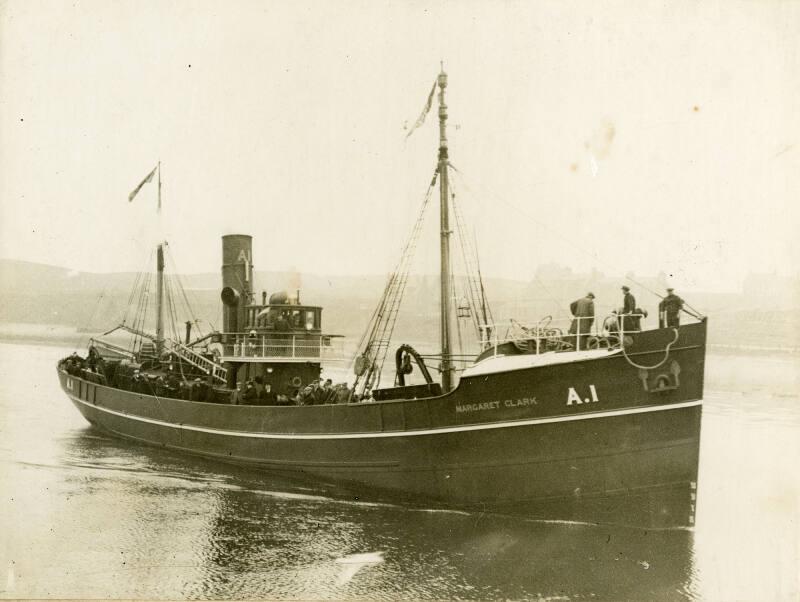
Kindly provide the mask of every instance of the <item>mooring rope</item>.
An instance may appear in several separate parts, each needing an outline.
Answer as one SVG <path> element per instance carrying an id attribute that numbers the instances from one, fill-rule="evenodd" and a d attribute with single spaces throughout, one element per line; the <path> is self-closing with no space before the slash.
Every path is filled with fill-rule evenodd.
<path id="1" fill-rule="evenodd" d="M 629 364 L 639 369 L 649 370 L 658 368 L 664 364 L 668 360 L 671 346 L 677 342 L 679 338 L 679 332 L 677 328 L 674 328 L 674 339 L 665 346 L 665 356 L 662 361 L 652 366 L 645 366 L 635 363 L 628 355 L 625 349 L 624 339 L 622 342 L 621 349 L 624 357 Z"/>

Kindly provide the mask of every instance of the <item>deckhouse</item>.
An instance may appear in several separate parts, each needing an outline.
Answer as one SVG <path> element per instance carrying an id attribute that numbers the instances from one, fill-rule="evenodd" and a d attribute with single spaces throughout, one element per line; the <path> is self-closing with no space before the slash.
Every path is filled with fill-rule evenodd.
<path id="1" fill-rule="evenodd" d="M 259 376 L 274 393 L 292 396 L 299 389 L 320 376 L 323 362 L 335 361 L 341 356 L 331 342 L 340 336 L 322 333 L 322 307 L 301 304 L 299 289 L 293 294 L 283 291 L 269 295 L 262 291 L 259 304 L 253 285 L 252 240 L 251 235 L 233 234 L 222 237 L 222 274 L 223 332 L 215 334 L 218 344 L 213 347 L 227 371 L 227 384 L 230 389 Z"/>

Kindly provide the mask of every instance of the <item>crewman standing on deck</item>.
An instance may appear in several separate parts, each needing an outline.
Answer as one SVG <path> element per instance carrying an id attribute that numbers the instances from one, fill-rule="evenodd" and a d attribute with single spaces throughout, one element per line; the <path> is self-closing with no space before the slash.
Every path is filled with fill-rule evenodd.
<path id="1" fill-rule="evenodd" d="M 667 294 L 659 304 L 659 327 L 665 327 L 674 328 L 680 326 L 680 313 L 683 308 L 684 302 L 680 297 L 674 294 L 674 288 L 666 288 Z"/>
<path id="2" fill-rule="evenodd" d="M 255 405 L 258 399 L 258 394 L 256 390 L 252 381 L 247 381 L 244 392 L 241 396 L 241 400 L 243 405 Z"/>
<path id="3" fill-rule="evenodd" d="M 334 392 L 332 386 L 332 379 L 329 378 L 324 381 L 321 388 L 321 396 L 322 400 L 321 403 L 334 403 Z"/>
<path id="4" fill-rule="evenodd" d="M 623 306 L 622 310 L 623 330 L 627 332 L 638 330 L 636 326 L 637 321 L 632 314 L 636 313 L 636 301 L 634 295 L 630 292 L 630 288 L 626 285 L 622 285 L 623 296 Z"/>
<path id="5" fill-rule="evenodd" d="M 595 314 L 594 305 L 594 300 L 595 296 L 592 292 L 588 292 L 586 296 L 575 301 L 570 306 L 570 311 L 574 317 L 570 327 L 569 334 L 576 335 L 575 339 L 576 349 L 586 349 L 585 343 L 593 323 Z"/>

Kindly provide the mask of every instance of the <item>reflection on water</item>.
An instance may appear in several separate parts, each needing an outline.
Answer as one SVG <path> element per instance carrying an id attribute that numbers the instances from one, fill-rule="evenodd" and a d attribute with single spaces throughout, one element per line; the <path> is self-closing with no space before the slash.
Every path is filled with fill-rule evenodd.
<path id="1" fill-rule="evenodd" d="M 3 495 L 0 595 L 7 597 L 338 598 L 396 598 L 693 599 L 790 599 L 797 596 L 799 505 L 797 463 L 800 436 L 800 409 L 797 398 L 743 385 L 744 393 L 731 391 L 729 381 L 709 393 L 704 416 L 696 529 L 654 530 L 573 523 L 527 521 L 505 517 L 350 501 L 323 489 L 315 489 L 251 471 L 108 438 L 90 429 L 58 389 L 53 364 L 63 349 L 0 344 L 0 405 L 2 409 L 0 483 Z M 724 373 L 728 357 L 711 357 Z"/>

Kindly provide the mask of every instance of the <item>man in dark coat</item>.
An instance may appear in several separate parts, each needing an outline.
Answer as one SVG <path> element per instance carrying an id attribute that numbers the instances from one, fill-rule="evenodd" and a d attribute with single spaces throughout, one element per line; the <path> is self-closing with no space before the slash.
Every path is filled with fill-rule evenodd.
<path id="1" fill-rule="evenodd" d="M 674 288 L 666 288 L 667 294 L 659 304 L 659 327 L 677 328 L 680 324 L 680 313 L 683 308 L 684 302 L 680 297 L 674 294 Z"/>
<path id="2" fill-rule="evenodd" d="M 261 399 L 262 405 L 278 405 L 278 399 L 276 393 L 272 389 L 271 384 L 265 384 Z"/>
<path id="3" fill-rule="evenodd" d="M 640 329 L 636 326 L 638 321 L 632 314 L 636 313 L 636 301 L 628 286 L 624 285 L 622 286 L 623 296 L 623 307 L 621 313 L 623 317 L 623 328 L 626 333 Z"/>
<path id="4" fill-rule="evenodd" d="M 256 405 L 269 405 L 265 403 L 265 391 L 264 380 L 262 376 L 256 376 L 253 381 L 256 394 L 256 399 L 253 403 Z"/>
<path id="5" fill-rule="evenodd" d="M 245 389 L 242 395 L 242 405 L 255 405 L 257 401 L 258 397 L 257 392 L 252 381 L 246 381 Z"/>
<path id="6" fill-rule="evenodd" d="M 333 399 L 335 396 L 332 386 L 332 379 L 329 378 L 325 380 L 320 389 L 321 399 L 321 403 L 326 404 L 331 403 L 335 403 L 335 399 Z"/>
<path id="7" fill-rule="evenodd" d="M 570 334 L 576 335 L 575 339 L 576 349 L 586 349 L 585 343 L 593 323 L 595 314 L 594 307 L 594 294 L 590 291 L 586 296 L 575 301 L 570 306 L 570 311 L 574 317 L 570 327 Z"/>
<path id="8" fill-rule="evenodd" d="M 279 317 L 276 321 L 274 326 L 276 330 L 283 332 L 288 332 L 291 328 L 287 316 L 286 312 L 282 312 Z"/>

